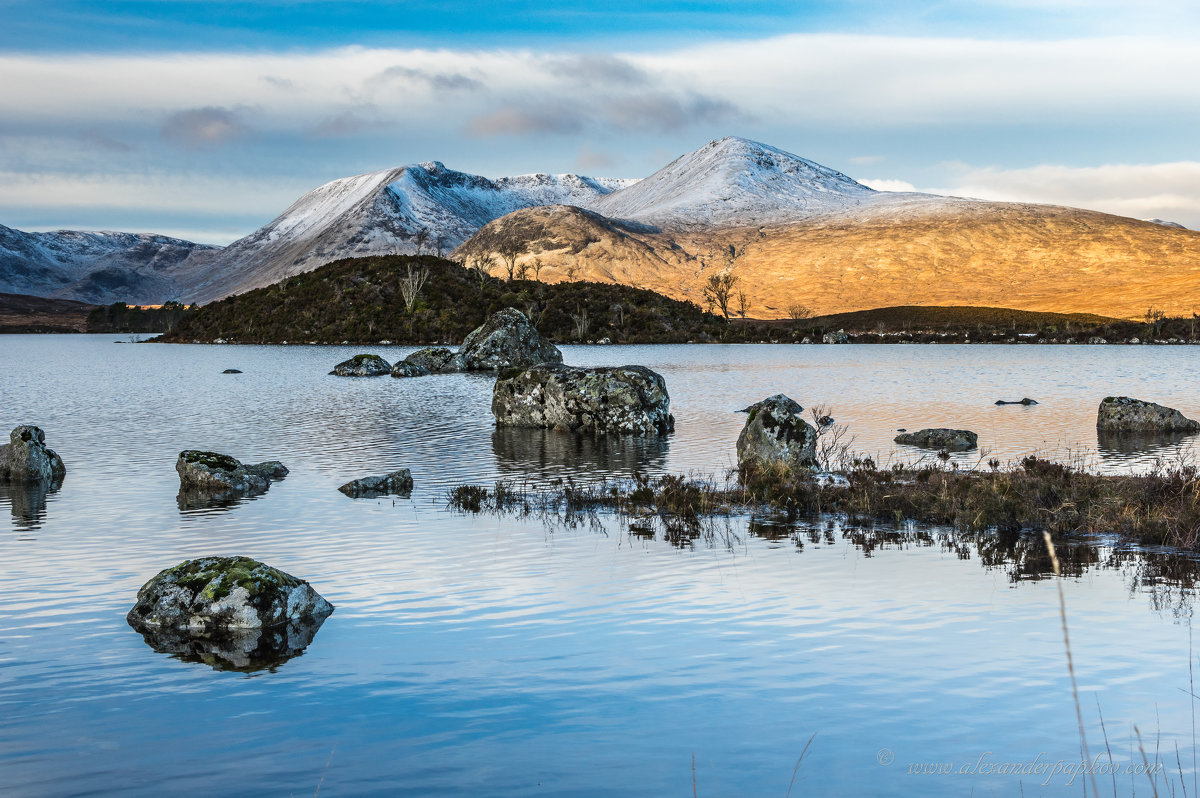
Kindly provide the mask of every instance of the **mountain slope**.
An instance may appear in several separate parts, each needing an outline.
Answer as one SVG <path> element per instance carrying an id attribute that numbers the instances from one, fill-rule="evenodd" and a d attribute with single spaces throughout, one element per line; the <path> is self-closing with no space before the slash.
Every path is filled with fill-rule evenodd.
<path id="1" fill-rule="evenodd" d="M 216 252 L 215 248 L 163 236 L 125 233 L 64 231 L 41 233 L 27 233 L 0 225 L 0 292 L 60 298 L 100 304 L 116 301 L 159 303 L 176 295 L 172 271 L 194 254 Z"/>
<path id="2" fill-rule="evenodd" d="M 272 222 L 221 251 L 193 259 L 178 272 L 179 285 L 189 299 L 206 301 L 270 284 L 346 256 L 417 253 L 419 233 L 428 235 L 421 247 L 426 251 L 451 250 L 489 221 L 521 208 L 552 203 L 587 204 L 633 181 L 565 175 L 527 175 L 494 180 L 449 169 L 436 161 L 331 181 L 303 196 Z"/>

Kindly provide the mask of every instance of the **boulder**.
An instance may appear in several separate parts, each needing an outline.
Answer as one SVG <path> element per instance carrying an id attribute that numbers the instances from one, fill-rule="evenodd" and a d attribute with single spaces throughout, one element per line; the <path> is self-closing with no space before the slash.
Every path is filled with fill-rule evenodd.
<path id="1" fill-rule="evenodd" d="M 848 335 L 842 330 L 837 330 L 839 331 L 825 333 L 822 337 L 822 343 L 827 344 L 844 344 L 849 343 L 850 340 Z"/>
<path id="2" fill-rule="evenodd" d="M 816 429 L 805 421 L 803 415 L 804 408 L 786 395 L 776 394 L 752 405 L 743 410 L 750 414 L 739 436 L 737 443 L 738 466 L 740 470 L 751 466 L 764 469 L 778 467 L 795 469 L 810 468 L 816 464 Z"/>
<path id="3" fill-rule="evenodd" d="M 1167 433 L 1176 432 L 1191 433 L 1200 431 L 1200 422 L 1186 418 L 1177 410 L 1157 404 L 1123 396 L 1113 397 L 1105 397 L 1099 405 L 1097 420 L 1097 430 L 1114 433 Z"/>
<path id="4" fill-rule="evenodd" d="M 392 376 L 396 377 L 411 376 L 421 376 L 416 373 L 397 373 L 397 369 L 403 364 L 407 364 L 414 370 L 429 374 L 447 371 L 459 371 L 458 364 L 453 362 L 455 354 L 451 349 L 444 347 L 426 347 L 410 354 L 393 369 Z"/>
<path id="5" fill-rule="evenodd" d="M 370 476 L 354 480 L 339 487 L 339 491 L 354 498 L 365 497 L 373 497 L 392 494 L 406 495 L 412 492 L 413 482 L 409 469 L 401 469 L 385 475 L 377 476 Z"/>
<path id="6" fill-rule="evenodd" d="M 1030 406 L 1040 404 L 1035 400 L 1027 397 L 1017 401 L 999 400 L 995 401 L 995 405 L 1019 405 Z"/>
<path id="7" fill-rule="evenodd" d="M 962 451 L 977 448 L 977 434 L 968 430 L 964 430 L 941 428 L 932 428 L 899 435 L 894 438 L 895 443 L 925 448 L 953 451 Z"/>
<path id="8" fill-rule="evenodd" d="M 545 363 L 521 370 L 500 375 L 493 390 L 492 410 L 498 426 L 545 428 L 639 435 L 665 435 L 673 429 L 674 420 L 669 411 L 669 398 L 663 377 L 648 368 L 634 365 L 617 367 L 587 368 L 566 366 L 558 363 Z"/>
<path id="9" fill-rule="evenodd" d="M 497 370 L 505 368 L 524 368 L 544 363 L 562 363 L 563 359 L 560 351 L 537 331 L 522 312 L 513 308 L 506 308 L 491 315 L 485 323 L 466 336 L 457 354 L 462 360 L 464 370 Z"/>
<path id="10" fill-rule="evenodd" d="M 405 360 L 394 364 L 391 371 L 391 376 L 395 378 L 415 377 L 424 376 L 431 374 L 429 370 L 423 367 Z"/>
<path id="11" fill-rule="evenodd" d="M 359 354 L 336 365 L 330 374 L 335 376 L 358 377 L 367 377 L 387 375 L 391 372 L 391 365 L 380 356 L 372 354 Z"/>
<path id="12" fill-rule="evenodd" d="M 136 603 L 127 616 L 127 622 L 137 630 L 173 630 L 204 634 L 271 628 L 312 618 L 325 618 L 334 608 L 305 581 L 248 557 L 220 557 L 212 556 L 185 561 L 156 575 L 139 590 Z"/>
<path id="13" fill-rule="evenodd" d="M 276 460 L 253 465 L 245 465 L 233 457 L 215 452 L 196 450 L 186 450 L 179 453 L 176 466 L 180 479 L 181 492 L 257 494 L 267 490 L 272 479 L 279 479 L 287 474 L 289 470 Z"/>
<path id="14" fill-rule="evenodd" d="M 46 448 L 44 431 L 37 426 L 29 425 L 19 425 L 10 432 L 10 442 L 0 446 L 0 483 L 11 484 L 47 483 L 61 480 L 65 475 L 66 470 L 62 460 L 53 450 Z"/>

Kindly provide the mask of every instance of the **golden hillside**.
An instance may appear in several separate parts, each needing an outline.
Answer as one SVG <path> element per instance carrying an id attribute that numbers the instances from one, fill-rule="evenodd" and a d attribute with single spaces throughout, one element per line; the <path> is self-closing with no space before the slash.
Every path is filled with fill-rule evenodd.
<path id="1" fill-rule="evenodd" d="M 782 318 L 790 305 L 803 305 L 821 314 L 897 305 L 971 305 L 1060 312 L 1085 312 L 1118 317 L 1142 317 L 1150 305 L 1177 316 L 1200 311 L 1200 233 L 1091 211 L 1054 206 L 949 199 L 897 194 L 895 200 L 812 220 L 770 227 L 672 231 L 617 221 L 577 208 L 550 206 L 522 210 L 493 221 L 455 252 L 460 257 L 498 250 L 500 242 L 514 237 L 529 248 L 519 262 L 543 261 L 542 280 L 555 282 L 569 278 L 620 282 L 703 303 L 703 285 L 711 274 L 731 269 L 751 304 L 750 317 Z"/>

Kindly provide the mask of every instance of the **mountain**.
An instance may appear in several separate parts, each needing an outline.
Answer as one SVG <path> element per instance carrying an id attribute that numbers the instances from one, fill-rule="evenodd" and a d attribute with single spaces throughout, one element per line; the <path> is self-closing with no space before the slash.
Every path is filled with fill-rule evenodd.
<path id="1" fill-rule="evenodd" d="M 487 222 L 518 209 L 549 204 L 586 205 L 636 181 L 567 175 L 533 174 L 494 180 L 449 169 L 439 162 L 430 162 L 335 180 L 304 195 L 272 222 L 220 251 L 192 259 L 179 279 L 181 289 L 190 300 L 206 301 L 264 286 L 341 258 L 352 256 L 417 253 L 419 233 L 428 234 L 421 248 L 426 251 L 449 251 L 462 243 Z"/>
<path id="2" fill-rule="evenodd" d="M 0 225 L 0 292 L 69 299 L 101 304 L 117 301 L 134 301 L 142 303 L 160 303 L 175 296 L 174 270 L 195 254 L 215 252 L 216 248 L 164 236 L 111 232 L 60 231 L 40 233 L 27 233 Z"/>

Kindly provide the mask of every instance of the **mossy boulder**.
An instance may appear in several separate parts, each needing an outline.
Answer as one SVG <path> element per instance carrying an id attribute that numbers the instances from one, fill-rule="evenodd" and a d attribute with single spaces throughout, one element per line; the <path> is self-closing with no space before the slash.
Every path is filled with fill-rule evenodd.
<path id="1" fill-rule="evenodd" d="M 335 376 L 358 377 L 369 377 L 386 375 L 391 373 L 392 365 L 378 355 L 370 354 L 359 354 L 336 365 L 330 374 Z"/>
<path id="2" fill-rule="evenodd" d="M 265 492 L 269 487 L 271 480 L 285 477 L 289 470 L 278 461 L 267 461 L 259 464 L 245 465 L 233 457 L 216 452 L 200 450 L 183 450 L 178 456 L 176 466 L 180 479 L 180 491 L 218 494 L 233 493 L 250 495 Z"/>
<path id="3" fill-rule="evenodd" d="M 492 410 L 498 426 L 526 427 L 646 436 L 665 435 L 674 428 L 674 420 L 669 411 L 669 397 L 663 376 L 645 367 L 636 365 L 601 368 L 581 368 L 552 363 L 543 363 L 497 381 L 493 391 Z"/>
<path id="4" fill-rule="evenodd" d="M 414 487 L 410 469 L 401 469 L 385 475 L 364 477 L 354 480 L 339 487 L 339 491 L 354 498 L 366 498 L 387 495 L 409 495 Z"/>
<path id="5" fill-rule="evenodd" d="M 61 482 L 66 472 L 65 466 L 58 454 L 45 446 L 45 433 L 41 428 L 31 425 L 19 425 L 10 432 L 10 442 L 0 446 L 0 484 L 27 484 Z"/>
<path id="6" fill-rule="evenodd" d="M 1119 434 L 1126 433 L 1143 434 L 1177 433 L 1192 433 L 1200 431 L 1200 422 L 1189 419 L 1177 410 L 1150 402 L 1123 396 L 1105 397 L 1099 405 L 1097 417 L 1097 428 L 1100 432 Z"/>
<path id="7" fill-rule="evenodd" d="M 964 451 L 977 448 L 977 434 L 969 430 L 942 428 L 929 428 L 914 432 L 901 434 L 893 439 L 895 443 L 923 448 L 952 451 Z"/>
<path id="8" fill-rule="evenodd" d="M 393 377 L 418 376 L 446 371 L 455 371 L 460 370 L 454 362 L 455 354 L 453 350 L 445 347 L 426 347 L 412 353 L 394 367 L 392 373 Z"/>
<path id="9" fill-rule="evenodd" d="M 212 557 L 188 560 L 160 572 L 139 590 L 136 603 L 126 617 L 129 624 L 139 630 L 172 630 L 203 634 L 217 634 L 230 631 L 272 628 L 309 618 L 325 618 L 334 608 L 305 581 L 249 557 Z"/>
<path id="10" fill-rule="evenodd" d="M 563 359 L 560 350 L 538 332 L 534 326 L 522 312 L 510 307 L 492 314 L 485 323 L 466 336 L 458 353 L 463 369 L 468 371 L 495 370 L 511 367 L 528 367 L 543 363 L 562 363 Z"/>
<path id="11" fill-rule="evenodd" d="M 753 404 L 743 410 L 749 416 L 736 442 L 739 470 L 754 469 L 766 471 L 779 469 L 796 470 L 811 468 L 816 464 L 816 429 L 803 418 L 804 407 L 785 395 L 777 394 Z"/>

